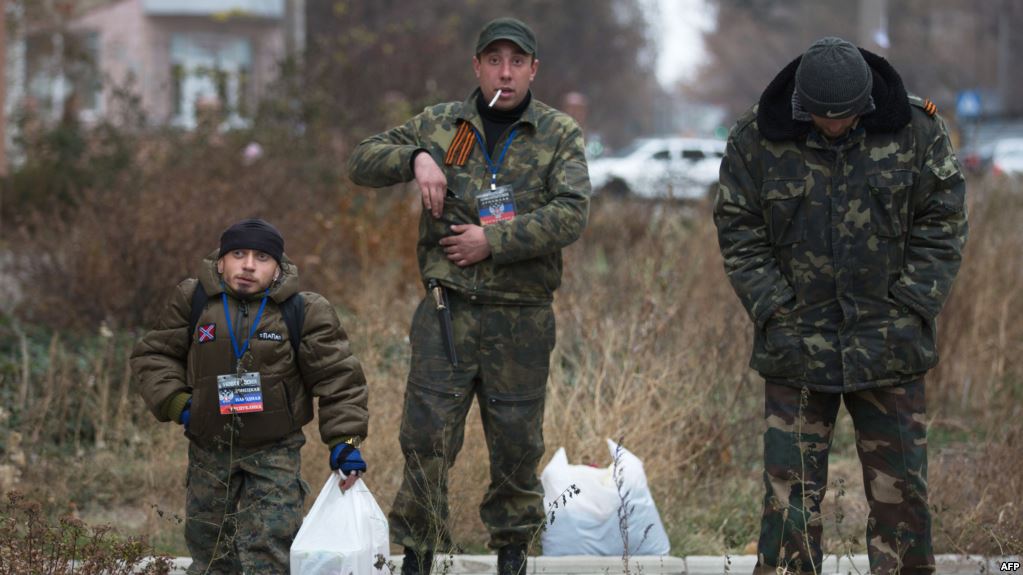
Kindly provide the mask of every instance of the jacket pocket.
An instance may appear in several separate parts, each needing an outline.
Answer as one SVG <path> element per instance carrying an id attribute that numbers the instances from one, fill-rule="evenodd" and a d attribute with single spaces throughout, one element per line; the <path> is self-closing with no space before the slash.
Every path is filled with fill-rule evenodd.
<path id="1" fill-rule="evenodd" d="M 798 378 L 803 377 L 805 363 L 803 357 L 802 340 L 796 318 L 791 314 L 780 316 L 775 313 L 766 323 L 755 339 L 753 356 L 751 362 L 751 367 L 765 377 Z"/>
<path id="2" fill-rule="evenodd" d="M 894 170 L 873 174 L 866 176 L 870 194 L 871 224 L 877 236 L 892 238 L 902 236 L 907 226 L 908 202 L 909 193 L 913 186 L 914 175 L 911 170 Z"/>
<path id="3" fill-rule="evenodd" d="M 889 296 L 893 303 L 886 326 L 885 347 L 885 367 L 889 373 L 906 375 L 924 372 L 937 364 L 934 323 Z"/>
<path id="4" fill-rule="evenodd" d="M 544 197 L 545 191 L 543 187 L 537 187 L 527 190 L 515 192 L 513 196 L 515 204 L 516 214 L 523 214 L 532 212 L 544 205 L 545 201 Z"/>
<path id="5" fill-rule="evenodd" d="M 789 245 L 797 243 L 805 239 L 806 231 L 804 201 L 807 191 L 805 178 L 778 179 L 764 180 L 762 187 L 762 198 L 764 202 L 765 215 L 771 243 L 776 246 Z"/>
<path id="6" fill-rule="evenodd" d="M 292 414 L 284 387 L 284 381 L 279 376 L 262 377 L 263 412 L 238 414 L 239 444 L 243 446 L 257 445 L 278 439 L 291 432 L 294 426 Z M 225 415 L 221 418 L 227 423 L 230 416 Z"/>
<path id="7" fill-rule="evenodd" d="M 424 207 L 420 220 L 420 244 L 435 248 L 441 239 L 451 234 L 450 226 L 457 224 L 479 224 L 478 217 L 465 200 L 455 194 L 449 189 L 445 195 L 442 214 L 440 218 L 434 218 Z"/>
<path id="8" fill-rule="evenodd" d="M 223 430 L 218 427 L 218 416 L 219 407 L 216 378 L 207 376 L 196 378 L 192 391 L 192 402 L 190 410 L 190 420 L 187 432 L 189 436 L 206 439 L 219 435 Z"/>

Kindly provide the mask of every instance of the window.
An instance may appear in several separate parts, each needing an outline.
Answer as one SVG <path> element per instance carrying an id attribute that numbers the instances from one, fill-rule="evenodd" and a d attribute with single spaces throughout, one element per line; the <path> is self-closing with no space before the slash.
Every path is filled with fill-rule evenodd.
<path id="1" fill-rule="evenodd" d="M 171 109 L 175 117 L 180 116 L 183 112 L 183 104 L 182 100 L 183 92 L 183 86 L 185 73 L 183 64 L 173 64 L 171 67 Z"/>
<path id="2" fill-rule="evenodd" d="M 250 72 L 248 67 L 243 67 L 238 70 L 237 77 L 237 90 L 238 94 L 237 103 L 237 111 L 238 115 L 244 118 L 249 118 L 251 115 L 251 109 L 249 104 L 250 94 Z"/>
<path id="3" fill-rule="evenodd" d="M 98 32 L 86 32 L 78 34 L 69 35 L 65 50 L 66 64 L 65 69 L 70 81 L 72 91 L 77 97 L 80 112 L 96 115 L 102 111 L 102 86 L 99 62 L 100 45 Z"/>
<path id="4" fill-rule="evenodd" d="M 171 92 L 173 116 L 172 122 L 190 128 L 197 125 L 196 111 L 198 107 L 208 106 L 218 110 L 222 118 L 231 124 L 243 123 L 251 108 L 247 102 L 252 62 L 252 50 L 250 41 L 244 37 L 192 33 L 173 34 L 171 41 Z"/>
<path id="5" fill-rule="evenodd" d="M 27 86 L 28 93 L 37 104 L 39 113 L 49 121 L 57 121 L 67 113 L 72 113 L 81 118 L 94 119 L 103 109 L 101 76 L 99 70 L 100 35 L 94 31 L 78 32 L 49 32 L 32 35 L 26 40 L 26 71 L 28 79 Z"/>

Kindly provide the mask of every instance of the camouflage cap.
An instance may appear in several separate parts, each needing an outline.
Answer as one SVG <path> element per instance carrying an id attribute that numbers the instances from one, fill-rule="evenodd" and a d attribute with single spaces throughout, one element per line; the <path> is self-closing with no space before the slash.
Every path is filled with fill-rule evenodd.
<path id="1" fill-rule="evenodd" d="M 495 19 L 486 24 L 480 32 L 476 45 L 475 54 L 480 54 L 490 44 L 499 40 L 507 40 L 513 42 L 529 55 L 536 56 L 537 50 L 537 43 L 533 31 L 524 23 L 514 18 L 505 17 Z"/>

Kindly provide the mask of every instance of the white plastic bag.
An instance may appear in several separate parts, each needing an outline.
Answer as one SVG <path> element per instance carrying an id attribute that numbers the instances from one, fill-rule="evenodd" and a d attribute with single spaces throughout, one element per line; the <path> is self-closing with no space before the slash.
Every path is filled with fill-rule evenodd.
<path id="1" fill-rule="evenodd" d="M 621 494 L 627 494 L 626 506 L 631 509 L 627 518 L 627 529 L 630 555 L 667 555 L 670 550 L 670 544 L 649 489 L 642 462 L 633 454 L 610 439 L 608 445 L 613 462 L 617 451 L 618 463 L 602 468 L 569 464 L 564 448 L 559 448 L 542 473 L 541 477 L 545 494 L 545 506 L 550 512 L 553 502 L 557 501 L 557 507 L 553 509 L 554 516 L 542 536 L 543 554 L 553 556 L 576 555 L 623 555 L 625 546 L 621 532 L 618 512 L 622 503 L 615 479 L 622 477 Z M 579 490 L 570 497 L 562 495 L 573 485 Z"/>
<path id="2" fill-rule="evenodd" d="M 361 478 L 347 491 L 342 493 L 339 487 L 341 476 L 336 473 L 331 473 L 306 517 L 290 549 L 290 565 L 291 575 L 382 575 L 387 573 L 386 568 L 374 568 L 380 555 L 386 560 L 389 554 L 389 537 L 387 519 Z"/>

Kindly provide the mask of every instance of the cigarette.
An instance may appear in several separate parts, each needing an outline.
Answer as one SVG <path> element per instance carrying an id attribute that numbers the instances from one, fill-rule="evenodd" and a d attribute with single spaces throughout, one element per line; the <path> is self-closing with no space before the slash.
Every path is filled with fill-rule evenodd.
<path id="1" fill-rule="evenodd" d="M 493 98 L 490 102 L 488 106 L 492 108 L 501 95 L 502 91 L 501 89 L 498 89 L 495 94 Z"/>

